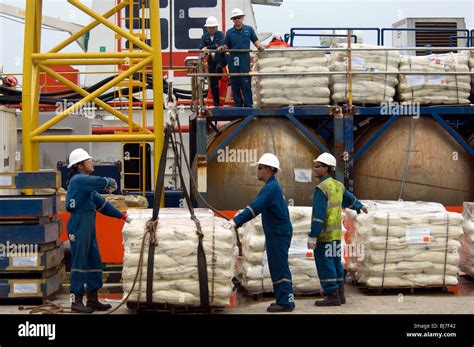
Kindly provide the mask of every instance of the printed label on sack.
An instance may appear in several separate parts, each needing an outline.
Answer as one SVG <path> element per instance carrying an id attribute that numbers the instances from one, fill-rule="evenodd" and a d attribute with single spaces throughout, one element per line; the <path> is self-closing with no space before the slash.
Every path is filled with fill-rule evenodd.
<path id="1" fill-rule="evenodd" d="M 295 182 L 302 183 L 308 183 L 312 182 L 312 170 L 310 169 L 294 169 Z"/>
<path id="2" fill-rule="evenodd" d="M 444 58 L 440 57 L 430 57 L 430 66 L 438 68 L 445 68 L 445 62 Z"/>
<path id="3" fill-rule="evenodd" d="M 37 293 L 37 285 L 34 283 L 29 283 L 25 284 L 13 284 L 13 293 L 16 294 L 33 294 Z"/>
<path id="4" fill-rule="evenodd" d="M 429 85 L 442 86 L 446 86 L 447 82 L 447 80 L 445 76 L 441 75 L 434 76 L 434 75 L 432 76 L 428 76 L 427 79 L 426 84 Z"/>
<path id="5" fill-rule="evenodd" d="M 36 267 L 38 266 L 37 261 L 37 257 L 35 256 L 33 257 L 13 257 L 12 260 L 12 265 L 16 267 Z"/>
<path id="6" fill-rule="evenodd" d="M 374 67 L 367 67 L 369 68 L 365 68 L 365 72 L 370 72 L 368 73 L 373 72 L 377 72 L 378 70 Z M 376 74 L 371 74 L 369 75 L 374 77 L 375 75 Z"/>
<path id="7" fill-rule="evenodd" d="M 406 78 L 408 87 L 414 87 L 422 85 L 425 83 L 425 80 L 423 75 L 406 75 Z"/>
<path id="8" fill-rule="evenodd" d="M 358 68 L 364 68 L 365 66 L 365 59 L 360 56 L 354 55 L 352 58 L 352 66 Z"/>
<path id="9" fill-rule="evenodd" d="M 407 226 L 406 229 L 406 243 L 409 244 L 427 244 L 431 242 L 430 230 L 427 228 L 416 226 Z"/>

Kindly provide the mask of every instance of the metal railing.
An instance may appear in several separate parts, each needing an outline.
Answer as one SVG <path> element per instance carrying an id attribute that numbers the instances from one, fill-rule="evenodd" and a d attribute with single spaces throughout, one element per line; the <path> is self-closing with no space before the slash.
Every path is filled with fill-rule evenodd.
<path id="1" fill-rule="evenodd" d="M 397 51 L 401 50 L 400 48 L 390 47 L 352 48 L 349 42 L 348 47 L 342 48 L 296 48 L 292 49 L 284 48 L 279 48 L 271 49 L 272 52 L 277 51 L 286 52 L 290 51 L 295 52 L 305 52 L 309 51 L 329 53 L 330 52 L 347 52 L 348 60 L 348 69 L 340 71 L 316 72 L 266 72 L 230 73 L 206 73 L 202 71 L 204 54 L 200 56 L 197 72 L 191 72 L 187 74 L 194 79 L 210 77 L 218 77 L 222 76 L 237 77 L 259 77 L 282 76 L 324 76 L 345 75 L 348 79 L 348 106 L 352 108 L 352 77 L 359 75 L 424 75 L 441 75 L 443 76 L 474 75 L 474 72 L 467 71 L 459 72 L 435 71 L 431 72 L 421 71 L 353 71 L 352 66 L 352 60 L 353 52 L 390 51 Z M 246 49 L 228 49 L 223 52 L 236 53 L 246 53 L 259 52 L 258 50 Z M 441 51 L 452 50 L 453 47 L 433 47 L 429 50 L 436 51 Z M 473 47 L 455 47 L 459 51 L 474 51 Z M 401 49 L 405 51 L 418 51 L 421 47 L 409 47 Z M 196 50 L 190 50 L 189 53 L 202 53 L 202 51 Z M 350 42 L 351 33 L 348 33 L 348 40 Z M 209 52 L 217 52 L 217 50 L 210 50 Z"/>
<path id="2" fill-rule="evenodd" d="M 381 32 L 380 28 L 368 27 L 363 27 L 359 28 L 353 27 L 342 27 L 344 28 L 336 27 L 316 27 L 312 28 L 291 28 L 289 36 L 290 45 L 293 46 L 294 44 L 294 38 L 298 36 L 307 36 L 305 37 L 312 36 L 316 37 L 319 36 L 329 36 L 332 34 L 302 34 L 296 32 L 298 31 L 356 31 L 354 30 L 361 31 L 366 31 L 375 32 L 377 35 L 377 45 L 379 45 L 381 36 Z M 343 37 L 347 37 L 347 35 L 343 35 Z"/>

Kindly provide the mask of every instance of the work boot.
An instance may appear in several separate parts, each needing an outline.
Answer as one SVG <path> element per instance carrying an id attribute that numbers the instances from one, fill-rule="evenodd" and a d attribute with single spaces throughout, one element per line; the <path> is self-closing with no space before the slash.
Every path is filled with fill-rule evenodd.
<path id="1" fill-rule="evenodd" d="M 342 285 L 342 286 L 338 288 L 338 291 L 341 304 L 346 304 L 345 292 L 344 285 Z"/>
<path id="2" fill-rule="evenodd" d="M 337 290 L 332 293 L 328 294 L 324 300 L 316 301 L 315 304 L 317 306 L 340 306 L 341 304 L 341 302 L 338 291 Z"/>
<path id="3" fill-rule="evenodd" d="M 93 308 L 87 307 L 83 304 L 83 295 L 81 294 L 74 294 L 74 301 L 71 305 L 71 309 L 73 312 L 82 313 L 91 313 L 95 310 Z"/>
<path id="4" fill-rule="evenodd" d="M 94 310 L 101 311 L 106 311 L 112 308 L 113 307 L 109 304 L 104 304 L 100 303 L 98 299 L 98 295 L 97 291 L 92 291 L 94 292 L 89 292 L 87 295 L 87 307 L 88 307 Z"/>
<path id="5" fill-rule="evenodd" d="M 294 307 L 288 306 L 281 306 L 277 304 L 272 304 L 267 308 L 267 312 L 275 313 L 280 312 L 292 312 L 294 309 Z"/>

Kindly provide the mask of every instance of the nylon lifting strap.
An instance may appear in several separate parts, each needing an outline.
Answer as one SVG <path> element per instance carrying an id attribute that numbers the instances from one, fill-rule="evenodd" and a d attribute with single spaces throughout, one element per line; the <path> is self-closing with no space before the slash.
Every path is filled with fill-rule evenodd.
<path id="1" fill-rule="evenodd" d="M 202 232 L 201 226 L 199 221 L 195 215 L 193 206 L 189 195 L 186 187 L 183 183 L 183 193 L 192 219 L 196 225 L 198 237 L 198 245 L 197 254 L 198 272 L 199 280 L 200 296 L 201 308 L 205 309 L 209 308 L 209 292 L 208 281 L 207 262 L 202 241 L 204 236 Z M 178 159 L 178 150 L 176 140 L 171 136 L 171 143 L 175 158 L 176 165 L 177 165 L 181 183 L 184 182 L 182 169 L 180 161 Z M 174 132 L 173 126 L 169 126 L 170 132 L 172 135 Z"/>
<path id="2" fill-rule="evenodd" d="M 168 149 L 171 136 L 170 130 L 167 126 L 165 133 L 164 146 L 161 154 L 157 179 L 155 185 L 155 192 L 154 197 L 152 217 L 151 222 L 156 226 L 156 222 L 158 219 L 161 201 L 161 197 L 163 193 L 165 174 L 167 150 Z M 147 275 L 146 298 L 146 303 L 151 306 L 153 299 L 153 286 L 155 251 L 155 242 L 151 238 L 148 251 Z M 155 226 L 152 233 L 156 233 L 156 227 Z"/>

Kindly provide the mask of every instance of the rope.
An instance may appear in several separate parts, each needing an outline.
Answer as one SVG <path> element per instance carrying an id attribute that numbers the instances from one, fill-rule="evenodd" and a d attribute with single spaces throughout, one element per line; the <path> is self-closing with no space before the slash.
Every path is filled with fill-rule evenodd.
<path id="1" fill-rule="evenodd" d="M 202 241 L 204 236 L 200 222 L 198 218 L 196 217 L 189 194 L 185 185 L 183 185 L 183 191 L 188 209 L 191 215 L 191 218 L 194 222 L 196 226 L 196 232 L 198 236 L 198 263 L 199 281 L 201 305 L 202 308 L 209 308 L 209 291 L 208 282 L 207 261 Z M 176 163 L 178 170 L 181 182 L 184 182 L 183 171 L 180 163 L 178 159 L 178 154 L 176 135 L 173 130 L 173 126 L 169 125 L 168 126 L 171 131 L 171 143 L 175 158 Z"/>
<path id="2" fill-rule="evenodd" d="M 410 89 L 411 89 L 412 99 L 411 101 L 413 105 L 415 101 L 414 92 L 414 86 L 412 85 Z M 410 55 L 408 58 L 409 60 L 410 72 L 412 72 L 412 60 Z M 412 75 L 406 75 L 407 82 L 408 80 L 411 76 L 414 76 Z"/>
<path id="3" fill-rule="evenodd" d="M 199 191 L 197 183 L 193 174 L 193 170 L 191 170 L 187 154 L 185 149 L 183 149 L 184 163 L 185 161 L 187 171 L 188 171 L 191 183 L 191 188 L 196 197 L 201 201 L 201 203 L 218 215 L 226 220 L 230 220 L 230 219 L 214 207 L 208 203 Z M 236 240 L 239 252 L 239 256 L 242 256 L 242 244 L 237 230 L 235 230 Z M 178 126 L 178 132 L 181 143 L 184 143 L 183 140 L 180 121 L 178 116 L 176 119 Z M 194 160 L 193 167 L 194 169 L 197 164 Z"/>
<path id="4" fill-rule="evenodd" d="M 58 314 L 73 313 L 70 308 L 66 308 L 59 304 L 54 303 L 50 301 L 45 301 L 45 304 L 37 306 L 29 307 L 21 306 L 18 308 L 20 311 L 24 311 L 29 310 L 30 312 L 28 313 L 33 314 L 41 313 L 44 314 Z"/>
<path id="5" fill-rule="evenodd" d="M 460 103 L 459 98 L 459 92 L 458 79 L 457 74 L 455 75 L 456 87 L 457 102 L 458 104 Z M 454 53 L 452 52 L 450 53 L 453 64 L 454 72 L 457 72 L 456 66 L 456 62 L 454 58 Z M 449 82 L 447 82 L 446 89 L 449 90 L 448 83 Z M 447 75 L 446 78 L 448 80 L 449 77 Z"/>
<path id="6" fill-rule="evenodd" d="M 443 283 L 442 288 L 445 288 L 446 271 L 447 265 L 448 244 L 449 230 L 449 214 L 450 213 L 446 212 L 446 231 L 445 250 L 444 268 L 443 275 Z"/>
<path id="7" fill-rule="evenodd" d="M 408 173 L 409 162 L 411 157 L 412 149 L 412 140 L 414 129 L 415 124 L 415 120 L 413 117 L 411 118 L 410 131 L 408 136 L 407 151 L 407 155 L 405 160 L 404 165 L 401 181 L 400 191 L 398 200 L 401 200 L 403 195 L 406 180 Z"/>
<path id="8" fill-rule="evenodd" d="M 384 95 L 382 100 L 385 101 L 386 96 L 387 82 L 388 75 L 386 74 L 385 73 L 384 80 Z M 388 61 L 389 59 L 388 54 L 388 50 L 386 50 L 385 53 L 386 53 L 385 56 L 386 61 L 385 64 L 385 71 L 388 72 Z"/>
<path id="9" fill-rule="evenodd" d="M 385 289 L 384 288 L 385 272 L 386 268 L 386 264 L 388 249 L 388 242 L 389 232 L 390 214 L 391 213 L 387 212 L 387 225 L 386 232 L 385 249 L 383 267 L 382 277 L 381 290 Z"/>

